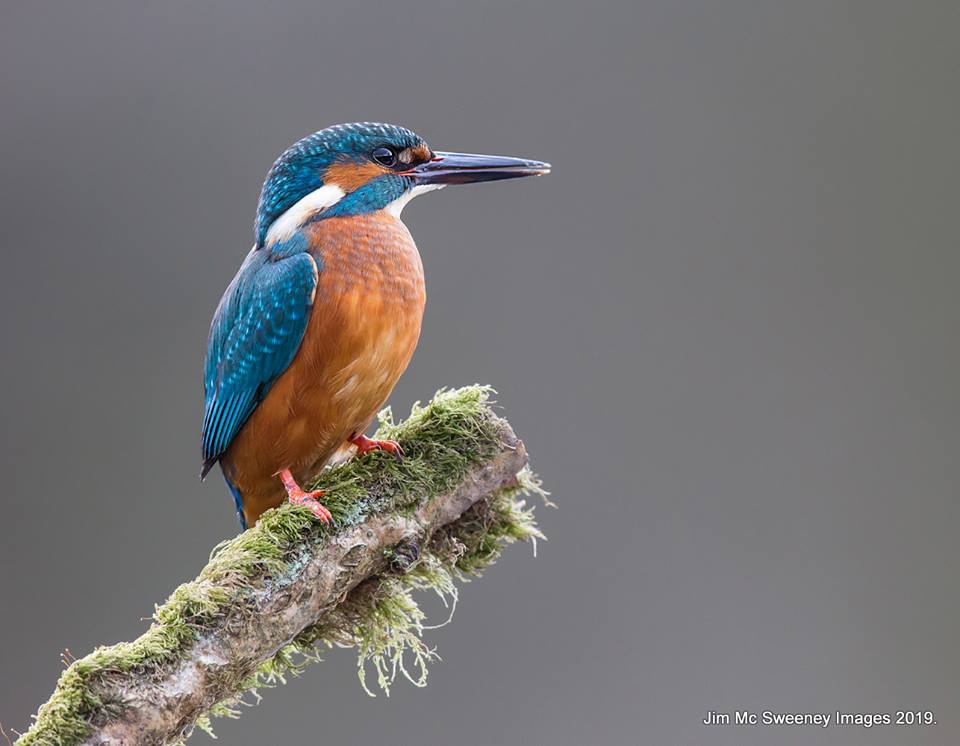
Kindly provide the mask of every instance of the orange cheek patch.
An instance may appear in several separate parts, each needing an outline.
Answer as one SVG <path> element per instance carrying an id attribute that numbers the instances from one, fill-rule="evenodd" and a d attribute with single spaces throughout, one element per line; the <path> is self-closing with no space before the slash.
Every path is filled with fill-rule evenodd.
<path id="1" fill-rule="evenodd" d="M 429 161 L 433 157 L 429 147 L 425 145 L 420 145 L 411 149 L 413 156 L 413 160 L 418 162 L 421 161 Z"/>
<path id="2" fill-rule="evenodd" d="M 327 185 L 332 183 L 337 185 L 346 192 L 351 192 L 367 183 L 371 180 L 390 171 L 372 162 L 364 163 L 357 163 L 350 161 L 337 161 L 328 167 L 324 175 L 324 181 Z"/>

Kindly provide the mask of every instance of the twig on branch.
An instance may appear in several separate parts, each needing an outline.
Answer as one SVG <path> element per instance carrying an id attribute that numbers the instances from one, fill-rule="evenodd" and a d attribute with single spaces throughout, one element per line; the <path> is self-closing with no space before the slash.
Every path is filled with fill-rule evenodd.
<path id="1" fill-rule="evenodd" d="M 136 641 L 100 648 L 66 668 L 51 699 L 41 707 L 30 730 L 17 741 L 18 746 L 84 744 L 161 744 L 184 740 L 196 726 L 209 730 L 211 715 L 235 716 L 242 696 L 297 673 L 324 646 L 355 646 L 359 653 L 361 682 L 365 682 L 366 662 L 373 664 L 379 686 L 387 692 L 398 672 L 422 686 L 433 652 L 421 641 L 424 617 L 410 593 L 427 588 L 455 603 L 457 591 L 453 581 L 479 572 L 497 558 L 505 542 L 542 537 L 520 495 L 542 490 L 527 468 L 526 450 L 508 424 L 490 411 L 487 388 L 477 386 L 439 394 L 425 407 L 416 407 L 407 421 L 395 426 L 384 412 L 378 436 L 399 439 L 407 455 L 401 464 L 385 453 L 364 457 L 322 473 L 314 485 L 327 491 L 326 505 L 334 513 L 336 529 L 326 529 L 304 508 L 286 506 L 265 513 L 256 526 L 217 547 L 197 579 L 179 587 L 156 612 L 150 629 Z"/>

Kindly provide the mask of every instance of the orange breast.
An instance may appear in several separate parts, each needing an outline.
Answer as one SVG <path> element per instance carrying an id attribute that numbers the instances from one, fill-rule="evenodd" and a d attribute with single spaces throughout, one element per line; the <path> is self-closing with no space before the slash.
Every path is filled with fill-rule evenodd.
<path id="1" fill-rule="evenodd" d="M 419 338 L 425 298 L 422 263 L 412 238 L 401 220 L 381 211 L 370 215 L 324 219 L 305 228 L 313 254 L 321 268 L 314 304 L 302 344 L 290 367 L 281 375 L 220 460 L 226 473 L 242 494 L 248 524 L 252 524 L 262 511 L 281 503 L 285 494 L 275 472 L 287 467 L 301 480 L 317 472 L 352 434 L 364 431 L 387 398 L 409 362 Z"/>

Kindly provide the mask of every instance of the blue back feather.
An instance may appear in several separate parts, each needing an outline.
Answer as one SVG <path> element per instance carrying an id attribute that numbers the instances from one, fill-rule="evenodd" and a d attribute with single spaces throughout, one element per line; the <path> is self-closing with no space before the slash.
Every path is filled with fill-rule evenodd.
<path id="1" fill-rule="evenodd" d="M 205 474 L 228 447 L 242 426 L 274 382 L 287 368 L 297 352 L 305 331 L 316 285 L 319 268 L 311 255 L 306 252 L 307 242 L 301 232 L 272 249 L 256 249 L 251 252 L 222 298 L 214 317 L 209 335 L 204 379 L 205 399 L 202 444 Z"/>

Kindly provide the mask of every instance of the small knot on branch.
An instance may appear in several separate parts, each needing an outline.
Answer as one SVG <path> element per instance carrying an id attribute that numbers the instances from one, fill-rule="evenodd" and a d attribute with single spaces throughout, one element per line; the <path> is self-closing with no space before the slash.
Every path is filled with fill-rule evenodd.
<path id="1" fill-rule="evenodd" d="M 407 574 L 416 564 L 420 560 L 421 552 L 419 544 L 416 540 L 412 539 L 400 543 L 392 548 L 390 562 L 389 566 L 391 573 L 399 575 Z"/>

